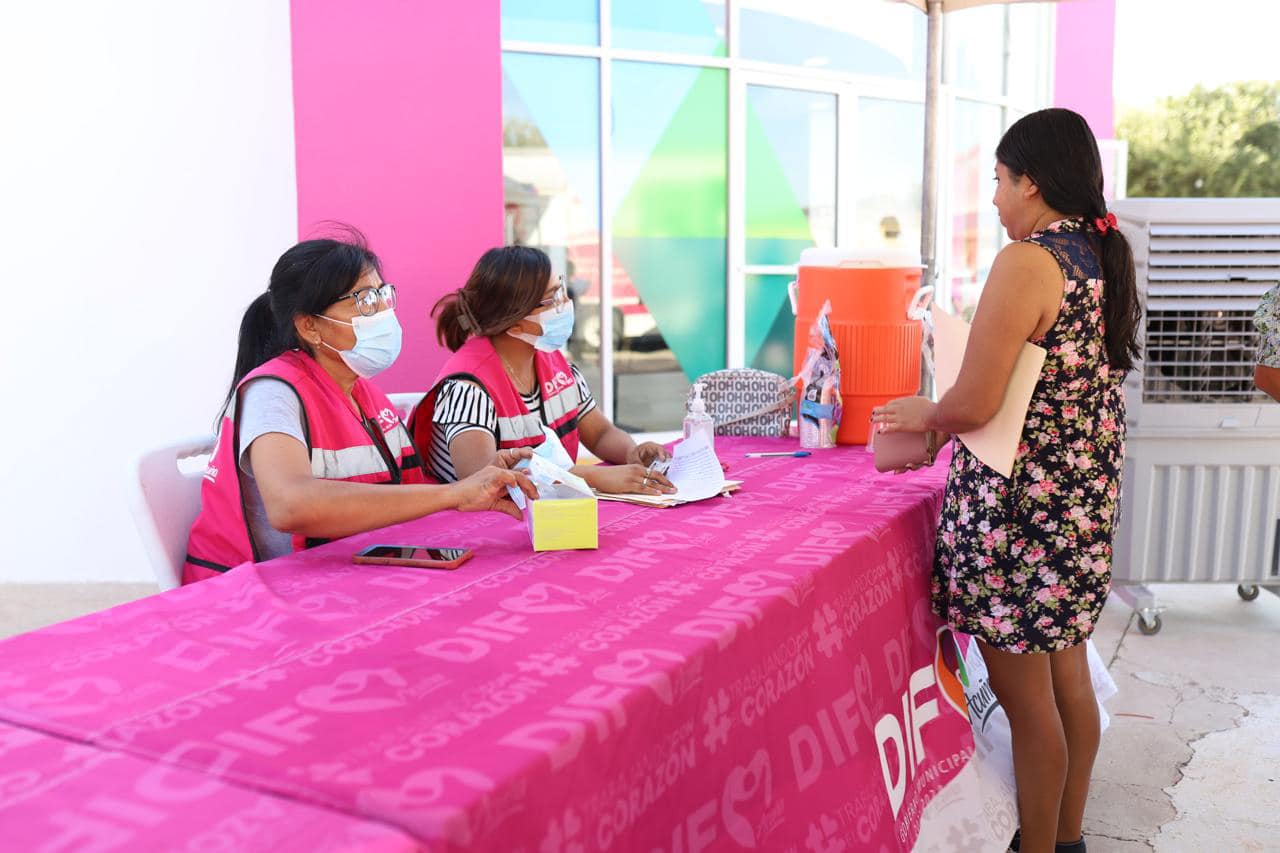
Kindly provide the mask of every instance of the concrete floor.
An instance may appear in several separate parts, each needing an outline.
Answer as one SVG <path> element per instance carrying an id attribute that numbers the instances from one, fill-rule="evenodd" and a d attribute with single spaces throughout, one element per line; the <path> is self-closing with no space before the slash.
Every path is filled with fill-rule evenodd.
<path id="1" fill-rule="evenodd" d="M 1119 694 L 1107 703 L 1113 721 L 1104 738 L 1096 768 L 1085 830 L 1091 853 L 1216 853 L 1220 851 L 1280 851 L 1280 599 L 1264 592 L 1256 602 L 1241 602 L 1232 586 L 1169 585 L 1152 587 L 1164 609 L 1161 633 L 1144 637 L 1124 602 L 1112 596 L 1094 638 L 1119 687 Z M 150 584 L 42 585 L 1 584 L 0 589 L 0 638 L 155 593 Z"/>
<path id="2" fill-rule="evenodd" d="M 1106 705 L 1112 717 L 1096 764 L 1085 828 L 1090 853 L 1169 853 L 1280 850 L 1280 628 L 1280 599 L 1265 592 L 1255 602 L 1240 601 L 1232 585 L 1168 585 L 1151 587 L 1165 609 L 1159 634 L 1144 637 L 1123 601 L 1111 597 L 1094 639 L 1120 690 Z"/>

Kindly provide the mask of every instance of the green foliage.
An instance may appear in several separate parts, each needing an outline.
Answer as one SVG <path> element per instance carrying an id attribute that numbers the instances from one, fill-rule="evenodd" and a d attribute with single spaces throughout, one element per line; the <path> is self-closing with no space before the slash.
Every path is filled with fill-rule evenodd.
<path id="1" fill-rule="evenodd" d="M 1280 82 L 1240 82 L 1213 89 L 1197 87 L 1185 96 L 1162 99 L 1157 107 L 1148 111 L 1132 110 L 1121 116 L 1116 135 L 1129 142 L 1128 195 L 1138 197 L 1235 197 L 1280 196 Z"/>

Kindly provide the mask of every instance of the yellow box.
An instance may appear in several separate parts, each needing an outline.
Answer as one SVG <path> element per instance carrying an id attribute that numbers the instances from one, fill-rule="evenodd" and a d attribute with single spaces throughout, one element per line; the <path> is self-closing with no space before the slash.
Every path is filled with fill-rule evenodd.
<path id="1" fill-rule="evenodd" d="M 598 549 L 598 501 L 594 498 L 544 498 L 529 502 L 525 512 L 526 521 L 535 552 L 557 550 Z"/>

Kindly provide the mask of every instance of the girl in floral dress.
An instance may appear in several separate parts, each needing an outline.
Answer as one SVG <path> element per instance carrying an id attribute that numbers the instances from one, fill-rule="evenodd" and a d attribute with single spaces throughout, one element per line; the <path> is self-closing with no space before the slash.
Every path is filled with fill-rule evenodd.
<path id="1" fill-rule="evenodd" d="M 1099 721 L 1084 647 L 1107 597 L 1123 457 L 1125 414 L 1121 383 L 1136 356 L 1139 312 L 1131 250 L 1106 208 L 1098 146 L 1085 120 L 1070 110 L 1050 109 L 1028 115 L 1009 128 L 997 149 L 995 204 L 1011 240 L 993 263 L 974 321 L 957 384 L 936 404 L 923 397 L 902 398 L 874 411 L 880 431 L 964 433 L 986 424 L 1000 407 L 1016 358 L 1027 340 L 1044 348 L 1048 354 L 1029 406 L 1012 476 L 1006 480 L 957 441 L 938 532 L 933 583 L 934 608 L 954 628 L 978 638 L 995 692 L 1010 718 L 1021 824 L 1015 850 L 1084 852 L 1081 822 L 1099 737 Z"/>

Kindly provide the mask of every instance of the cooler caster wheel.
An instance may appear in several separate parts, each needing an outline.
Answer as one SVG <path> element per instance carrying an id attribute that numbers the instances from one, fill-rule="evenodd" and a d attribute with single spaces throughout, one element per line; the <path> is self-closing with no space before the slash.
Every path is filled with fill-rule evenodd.
<path id="1" fill-rule="evenodd" d="M 1162 627 L 1162 620 L 1158 613 L 1149 617 L 1140 613 L 1139 616 L 1139 629 L 1142 634 L 1150 636 L 1158 633 Z"/>
<path id="2" fill-rule="evenodd" d="M 1258 598 L 1261 591 L 1259 585 L 1246 585 L 1242 584 L 1237 586 L 1237 592 L 1240 598 L 1245 601 L 1252 601 Z"/>

